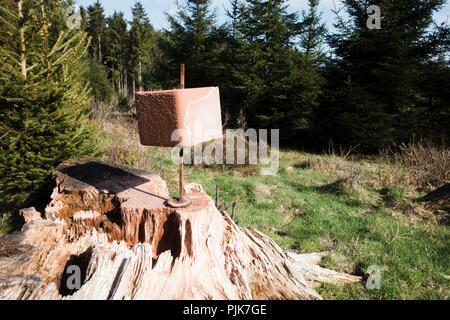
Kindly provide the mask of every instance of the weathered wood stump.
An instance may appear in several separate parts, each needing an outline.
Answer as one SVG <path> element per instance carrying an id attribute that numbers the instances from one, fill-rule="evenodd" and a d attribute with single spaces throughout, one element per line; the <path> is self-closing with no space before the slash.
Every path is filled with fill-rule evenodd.
<path id="1" fill-rule="evenodd" d="M 185 209 L 173 209 L 166 206 L 165 201 L 169 196 L 166 184 L 159 176 L 126 166 L 95 159 L 66 161 L 54 174 L 56 184 L 51 201 L 42 217 L 31 209 L 22 211 L 27 222 L 21 231 L 0 238 L 0 299 L 249 299 L 322 299 L 313 288 L 315 282 L 350 283 L 360 281 L 359 277 L 339 273 L 319 267 L 320 255 L 302 255 L 284 252 L 274 241 L 256 230 L 252 232 L 237 226 L 228 215 L 217 210 L 212 200 L 197 184 L 186 185 L 185 190 L 193 205 Z M 81 272 L 80 289 L 68 286 L 69 271 L 71 266 L 77 266 Z"/>

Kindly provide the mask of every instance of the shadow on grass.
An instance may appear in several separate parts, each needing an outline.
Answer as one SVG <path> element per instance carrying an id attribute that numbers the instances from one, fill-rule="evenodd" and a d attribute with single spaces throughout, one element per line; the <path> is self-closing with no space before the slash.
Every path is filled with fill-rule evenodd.
<path id="1" fill-rule="evenodd" d="M 310 167 L 308 163 L 309 162 L 304 161 L 293 165 L 293 168 L 298 169 L 309 169 Z"/>

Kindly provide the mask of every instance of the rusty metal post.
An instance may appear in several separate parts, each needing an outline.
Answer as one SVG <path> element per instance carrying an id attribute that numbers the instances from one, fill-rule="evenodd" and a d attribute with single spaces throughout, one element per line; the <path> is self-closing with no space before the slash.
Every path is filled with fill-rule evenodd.
<path id="1" fill-rule="evenodd" d="M 185 87 L 185 64 L 183 64 L 185 63 L 181 64 L 181 72 L 180 77 L 181 89 L 184 89 Z"/>
<path id="2" fill-rule="evenodd" d="M 191 204 L 190 200 L 185 198 L 183 194 L 184 192 L 183 188 L 184 180 L 183 182 L 184 170 L 184 150 L 182 146 L 180 151 L 179 178 L 179 195 L 178 199 L 176 199 L 172 198 L 168 200 L 168 204 L 172 207 L 177 208 L 183 208 L 187 207 Z M 180 85 L 181 89 L 185 89 L 185 67 L 184 62 L 182 65 L 181 63 L 180 78 Z M 182 137 L 180 137 L 180 144 L 182 141 Z"/>
<path id="3" fill-rule="evenodd" d="M 184 161 L 184 151 L 183 147 L 181 147 L 180 154 L 180 159 L 179 178 L 179 201 L 183 203 L 183 181 Z M 185 89 L 185 65 L 183 62 L 181 65 L 180 75 L 180 79 L 181 89 Z"/>
<path id="4" fill-rule="evenodd" d="M 181 147 L 180 154 L 180 158 L 179 177 L 179 201 L 182 202 L 184 201 L 183 192 L 183 180 L 184 162 L 184 151 L 183 147 Z"/>

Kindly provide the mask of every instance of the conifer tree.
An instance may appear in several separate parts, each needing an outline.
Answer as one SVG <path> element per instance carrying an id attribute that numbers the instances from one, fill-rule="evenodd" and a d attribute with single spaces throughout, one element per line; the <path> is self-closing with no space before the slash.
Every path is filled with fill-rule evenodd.
<path id="1" fill-rule="evenodd" d="M 184 62 L 186 66 L 186 84 L 190 87 L 208 86 L 214 84 L 214 69 L 216 65 L 213 60 L 216 53 L 213 37 L 216 27 L 215 14 L 211 8 L 212 0 L 184 0 L 178 3 L 178 10 L 176 15 L 172 16 L 168 15 L 170 28 L 167 32 L 167 36 L 161 43 L 162 47 L 166 54 L 168 65 L 166 71 L 172 79 L 177 79 L 174 83 L 178 84 L 179 72 L 179 65 Z"/>
<path id="2" fill-rule="evenodd" d="M 104 10 L 99 0 L 97 0 L 94 4 L 89 6 L 87 10 L 89 18 L 87 22 L 87 31 L 92 40 L 91 41 L 90 51 L 91 57 L 101 63 L 103 62 L 103 56 L 102 52 L 104 45 L 104 35 L 106 26 L 106 22 L 104 14 Z"/>
<path id="3" fill-rule="evenodd" d="M 326 29 L 324 24 L 321 20 L 321 14 L 318 12 L 319 0 L 308 0 L 308 10 L 302 10 L 301 32 L 299 38 L 299 46 L 301 51 L 299 67 L 297 70 L 298 84 L 298 88 L 295 92 L 298 96 L 299 101 L 297 107 L 293 110 L 292 115 L 297 121 L 295 128 L 310 128 L 314 111 L 319 106 L 319 98 L 322 92 L 322 87 L 324 83 L 322 66 L 325 61 L 325 55 L 323 47 Z"/>
<path id="4" fill-rule="evenodd" d="M 69 158 L 98 154 L 98 132 L 95 126 L 84 119 L 90 101 L 89 90 L 84 86 L 77 67 L 79 61 L 87 51 L 88 45 L 87 35 L 82 31 L 65 28 L 55 41 L 51 40 L 52 28 L 57 26 L 50 24 L 50 16 L 59 10 L 63 10 L 59 1 L 46 0 L 37 2 L 32 0 L 18 0 L 11 6 L 0 5 L 1 34 L 9 35 L 8 45 L 2 40 L 0 50 L 0 207 L 21 205 L 35 199 L 36 193 L 49 181 L 50 175 L 57 165 Z"/>
<path id="5" fill-rule="evenodd" d="M 237 38 L 238 36 L 238 26 L 240 25 L 242 14 L 242 12 L 244 8 L 243 4 L 241 0 L 230 0 L 230 9 L 226 10 L 226 14 L 230 22 L 229 25 L 230 25 L 229 29 L 230 33 L 233 38 Z"/>
<path id="6" fill-rule="evenodd" d="M 221 95 L 223 115 L 225 126 L 229 128 L 241 128 L 245 127 L 245 116 L 242 110 L 242 102 L 246 96 L 242 86 L 238 83 L 232 73 L 239 68 L 241 64 L 245 63 L 245 59 L 241 56 L 237 54 L 240 50 L 243 44 L 243 38 L 239 31 L 239 27 L 242 21 L 244 6 L 242 0 L 230 0 L 230 8 L 225 12 L 228 19 L 227 23 L 223 26 L 219 28 L 225 34 L 216 40 L 222 48 L 218 53 L 217 63 L 219 72 L 217 84 L 221 86 Z"/>
<path id="7" fill-rule="evenodd" d="M 130 39 L 131 55 L 130 59 L 131 63 L 131 68 L 133 76 L 133 91 L 136 92 L 136 83 L 140 92 L 144 90 L 144 82 L 143 75 L 148 72 L 154 67 L 155 51 L 155 32 L 143 7 L 139 1 L 136 1 L 132 10 L 132 17 L 130 33 Z M 152 87 L 151 83 L 147 86 Z"/>
<path id="8" fill-rule="evenodd" d="M 108 73 L 105 64 L 105 48 L 110 47 L 105 44 L 106 19 L 104 13 L 104 8 L 98 0 L 92 5 L 88 6 L 87 11 L 88 16 L 86 20 L 87 23 L 86 30 L 91 39 L 91 44 L 89 48 L 90 60 L 86 77 L 89 83 L 94 99 L 94 104 L 97 106 L 102 103 L 108 103 L 111 101 L 113 93 L 113 89 L 108 77 Z"/>
<path id="9" fill-rule="evenodd" d="M 369 2 L 362 0 L 344 0 L 343 5 L 349 17 L 347 21 L 338 25 L 339 31 L 330 37 L 330 45 L 334 50 L 335 60 L 329 66 L 328 81 L 328 93 L 317 119 L 326 137 L 334 137 L 337 142 L 354 145 L 359 144 L 362 150 L 374 150 L 393 141 L 404 141 L 416 136 L 426 135 L 429 124 L 429 99 L 425 91 L 424 63 L 434 57 L 439 43 L 429 34 L 434 12 L 442 7 L 446 0 L 400 0 L 396 1 L 378 0 Z M 368 15 L 367 10 L 368 4 L 380 6 L 381 12 L 381 29 L 368 29 L 367 24 Z"/>
<path id="10" fill-rule="evenodd" d="M 128 72 L 127 67 L 128 67 L 130 55 L 129 50 L 130 37 L 127 28 L 127 23 L 122 12 L 114 12 L 114 14 L 106 19 L 107 23 L 107 27 L 105 37 L 107 45 L 105 57 L 106 62 L 116 89 L 119 93 L 120 96 L 126 97 L 128 94 Z"/>
<path id="11" fill-rule="evenodd" d="M 245 6 L 238 29 L 243 41 L 238 54 L 243 63 L 234 70 L 235 81 L 243 88 L 245 97 L 242 107 L 247 117 L 248 124 L 252 126 L 279 128 L 288 128 L 293 126 L 291 114 L 292 110 L 295 106 L 294 90 L 293 88 L 295 81 L 293 72 L 296 68 L 295 61 L 298 54 L 293 48 L 293 41 L 300 31 L 297 13 L 288 14 L 286 0 L 271 0 L 267 1 L 247 0 Z"/>

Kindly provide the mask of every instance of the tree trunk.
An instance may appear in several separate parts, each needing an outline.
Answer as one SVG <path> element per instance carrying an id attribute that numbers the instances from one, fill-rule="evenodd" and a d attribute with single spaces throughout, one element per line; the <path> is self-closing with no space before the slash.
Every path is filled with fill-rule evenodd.
<path id="1" fill-rule="evenodd" d="M 127 69 L 125 69 L 124 74 L 124 90 L 123 88 L 125 95 L 125 96 L 128 100 L 128 73 Z"/>
<path id="2" fill-rule="evenodd" d="M 26 55 L 25 34 L 24 16 L 23 9 L 23 1 L 19 0 L 17 4 L 18 8 L 19 28 L 20 51 L 20 64 L 21 72 L 25 79 L 26 77 L 27 79 L 27 62 Z"/>
<path id="3" fill-rule="evenodd" d="M 27 221 L 21 232 L 0 237 L 0 299 L 249 299 L 322 299 L 313 288 L 314 282 L 350 283 L 360 281 L 359 277 L 339 273 L 319 267 L 320 255 L 302 255 L 284 251 L 272 240 L 255 229 L 251 232 L 237 226 L 228 215 L 217 210 L 212 200 L 199 185 L 191 184 L 185 187 L 186 196 L 192 201 L 192 205 L 184 209 L 172 209 L 164 204 L 169 195 L 165 182 L 158 176 L 126 166 L 99 160 L 71 160 L 60 166 L 54 174 L 56 184 L 50 204 L 46 208 L 43 218 L 31 209 L 21 211 Z"/>
<path id="4" fill-rule="evenodd" d="M 99 57 L 99 62 L 102 63 L 102 52 L 101 41 L 101 37 L 102 36 L 98 35 L 98 41 Z"/>

